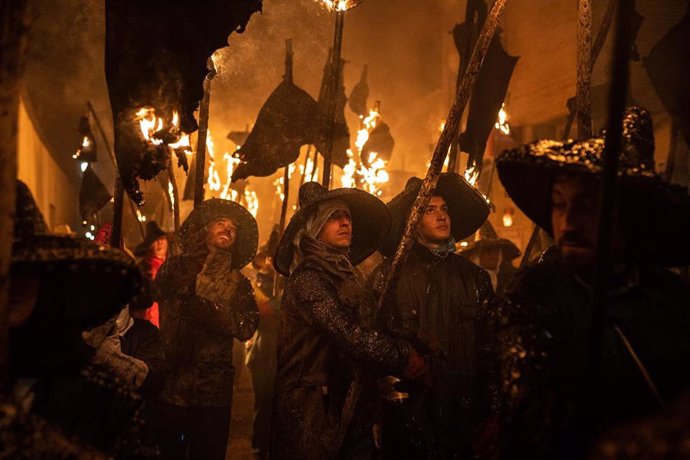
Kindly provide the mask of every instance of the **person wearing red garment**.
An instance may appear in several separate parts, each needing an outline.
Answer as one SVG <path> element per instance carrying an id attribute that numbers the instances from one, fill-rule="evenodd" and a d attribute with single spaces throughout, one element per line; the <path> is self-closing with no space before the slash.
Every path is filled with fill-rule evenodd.
<path id="1" fill-rule="evenodd" d="M 169 246 L 169 241 L 171 234 L 164 232 L 155 221 L 147 222 L 146 229 L 146 235 L 144 241 L 136 247 L 134 252 L 136 256 L 141 258 L 139 262 L 139 266 L 143 274 L 150 280 L 155 279 L 158 271 L 165 261 L 167 257 Z M 150 308 L 132 313 L 134 317 L 147 320 L 157 327 L 160 327 L 159 305 L 155 301 Z"/>

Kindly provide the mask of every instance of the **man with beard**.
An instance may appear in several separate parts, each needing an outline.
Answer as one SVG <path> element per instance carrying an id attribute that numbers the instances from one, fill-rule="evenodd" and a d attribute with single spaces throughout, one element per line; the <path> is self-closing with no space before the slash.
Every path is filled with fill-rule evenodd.
<path id="1" fill-rule="evenodd" d="M 414 244 L 407 260 L 401 269 L 392 293 L 384 304 L 380 317 L 382 323 L 392 334 L 410 341 L 430 358 L 431 380 L 399 383 L 393 376 L 385 379 L 388 388 L 384 398 L 382 425 L 382 450 L 385 459 L 440 459 L 469 458 L 474 454 L 485 454 L 490 446 L 487 442 L 496 425 L 495 367 L 489 332 L 489 303 L 493 296 L 490 278 L 484 270 L 455 253 L 455 241 L 465 238 L 477 230 L 487 217 L 490 209 L 481 194 L 456 173 L 444 173 L 440 177 L 436 188 L 419 222 Z M 408 181 L 406 188 L 387 205 L 393 217 L 393 228 L 380 251 L 392 257 L 400 241 L 413 203 L 422 185 L 422 180 L 414 177 Z M 377 291 L 381 290 L 392 261 L 390 257 L 372 275 L 371 281 Z"/>
<path id="2" fill-rule="evenodd" d="M 232 359 L 233 338 L 243 341 L 248 340 L 256 330 L 259 316 L 251 283 L 238 271 L 253 259 L 257 247 L 258 235 L 256 220 L 243 206 L 227 200 L 213 199 L 204 202 L 190 214 L 179 230 L 179 241 L 182 247 L 182 255 L 167 258 L 154 282 L 154 298 L 163 300 L 161 314 L 161 332 L 169 373 L 161 395 L 163 403 L 160 420 L 161 436 L 160 442 L 165 458 L 224 459 L 228 441 L 231 412 L 234 370 Z"/>
<path id="3" fill-rule="evenodd" d="M 329 191 L 315 182 L 303 184 L 299 193 L 299 208 L 284 232 L 274 258 L 274 266 L 279 273 L 289 277 L 281 305 L 281 330 L 278 346 L 278 362 L 273 409 L 271 459 L 323 460 L 327 459 L 372 458 L 375 454 L 372 432 L 375 395 L 365 389 L 358 398 L 348 396 L 355 374 L 360 372 L 365 383 L 361 388 L 374 389 L 374 383 L 366 370 L 401 373 L 409 378 L 419 377 L 425 370 L 425 361 L 406 341 L 393 339 L 367 327 L 366 322 L 373 300 L 354 267 L 372 253 L 382 241 L 390 225 L 390 217 L 384 204 L 374 196 L 357 189 L 338 189 Z"/>
<path id="4" fill-rule="evenodd" d="M 666 185 L 654 172 L 654 143 L 651 117 L 645 109 L 633 108 L 627 110 L 623 122 L 623 145 L 620 155 L 618 198 L 611 244 L 612 272 L 608 280 L 606 307 L 599 330 L 592 330 L 591 282 L 596 252 L 600 202 L 597 194 L 602 167 L 602 155 L 606 139 L 602 136 L 588 140 L 563 142 L 543 140 L 503 153 L 497 160 L 498 173 L 509 194 L 524 213 L 554 237 L 557 247 L 547 251 L 536 265 L 524 268 L 508 290 L 506 303 L 502 307 L 500 336 L 504 387 L 508 411 L 502 452 L 503 458 L 572 459 L 585 457 L 591 441 L 602 430 L 651 413 L 690 386 L 690 295 L 678 277 L 663 268 L 690 262 L 690 246 L 684 234 L 690 223 L 690 200 L 686 191 Z M 590 349 L 591 342 L 600 344 L 596 349 Z"/>

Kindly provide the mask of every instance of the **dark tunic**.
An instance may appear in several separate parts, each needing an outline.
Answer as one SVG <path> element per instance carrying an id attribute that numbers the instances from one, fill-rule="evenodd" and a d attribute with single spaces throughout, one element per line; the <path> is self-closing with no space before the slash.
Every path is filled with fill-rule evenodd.
<path id="1" fill-rule="evenodd" d="M 154 282 L 154 291 L 157 300 L 162 300 L 161 311 L 161 333 L 168 370 L 168 374 L 161 398 L 164 402 L 178 406 L 230 406 L 232 402 L 234 368 L 232 364 L 233 337 L 243 341 L 248 340 L 256 330 L 259 316 L 251 284 L 246 277 L 234 270 L 227 281 L 228 290 L 234 283 L 234 292 L 228 303 L 213 302 L 196 295 L 196 278 L 203 268 L 205 256 L 183 256 L 169 257 L 160 270 Z"/>
<path id="2" fill-rule="evenodd" d="M 566 271 L 556 257 L 552 256 L 522 270 L 507 293 L 507 300 L 501 308 L 502 329 L 500 335 L 504 388 L 508 416 L 503 445 L 502 457 L 522 459 L 584 458 L 588 444 L 586 435 L 596 435 L 599 431 L 655 410 L 660 406 L 615 327 L 623 333 L 650 374 L 663 398 L 669 402 L 681 391 L 690 387 L 690 295 L 679 279 L 670 272 L 655 268 L 641 268 L 629 271 L 609 293 L 608 308 L 600 356 L 601 368 L 597 383 L 599 396 L 593 404 L 596 409 L 594 422 L 581 423 L 584 405 L 593 395 L 583 395 L 588 367 L 587 350 L 591 317 L 590 294 L 587 285 Z"/>
<path id="3" fill-rule="evenodd" d="M 363 312 L 371 304 L 372 296 L 355 277 L 340 276 L 323 266 L 326 262 L 308 256 L 289 278 L 281 306 L 281 332 L 278 347 L 278 363 L 272 432 L 271 459 L 324 460 L 334 458 L 370 458 L 372 454 L 371 429 L 373 421 L 365 407 L 372 399 L 366 394 L 360 400 L 341 451 L 334 451 L 344 401 L 352 380 L 356 365 L 365 365 L 368 369 L 382 372 L 400 372 L 406 364 L 409 346 L 406 342 L 389 338 L 363 326 Z M 374 389 L 372 380 L 367 388 Z"/>
<path id="4" fill-rule="evenodd" d="M 148 368 L 148 372 L 144 381 L 139 390 L 145 397 L 156 397 L 159 393 L 164 382 L 165 373 L 164 358 L 160 334 L 158 328 L 146 320 L 137 318 L 132 318 L 133 324 L 121 338 L 121 352 L 144 362 Z"/>
<path id="5" fill-rule="evenodd" d="M 401 382 L 396 385 L 397 390 L 408 394 L 409 398 L 404 402 L 384 403 L 383 444 L 384 458 L 423 458 L 427 459 L 468 458 L 471 453 L 471 446 L 480 432 L 480 426 L 497 412 L 496 368 L 497 361 L 489 328 L 490 323 L 489 304 L 493 297 L 490 279 L 484 270 L 462 257 L 451 253 L 444 257 L 438 256 L 422 245 L 415 244 L 399 276 L 394 296 L 386 302 L 379 319 L 391 333 L 411 341 L 416 348 L 430 356 L 433 384 L 431 390 L 420 382 Z M 381 291 L 385 273 L 390 269 L 390 258 L 374 272 L 371 280 L 376 290 Z"/>

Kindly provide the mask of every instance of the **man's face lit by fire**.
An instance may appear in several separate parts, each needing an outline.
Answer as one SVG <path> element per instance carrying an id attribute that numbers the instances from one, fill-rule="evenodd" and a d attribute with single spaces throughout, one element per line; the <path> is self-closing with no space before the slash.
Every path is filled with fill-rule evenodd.
<path id="1" fill-rule="evenodd" d="M 445 244 L 451 238 L 451 220 L 448 211 L 448 207 L 444 198 L 437 196 L 432 196 L 424 212 L 419 224 L 419 234 L 425 242 L 435 247 Z"/>
<path id="2" fill-rule="evenodd" d="M 576 273 L 588 278 L 592 271 L 595 260 L 599 221 L 598 183 L 594 180 L 578 175 L 561 175 L 556 178 L 552 187 L 551 204 L 551 220 L 553 231 L 553 236 L 559 250 L 561 258 L 566 267 Z M 623 253 L 623 238 L 619 226 L 615 224 L 612 242 L 614 261 L 620 261 Z"/>
<path id="3" fill-rule="evenodd" d="M 210 222 L 207 227 L 207 234 L 206 243 L 209 248 L 224 249 L 230 249 L 235 242 L 237 231 L 236 225 L 230 218 L 219 218 Z"/>
<path id="4" fill-rule="evenodd" d="M 331 215 L 321 229 L 317 237 L 317 239 L 328 245 L 336 248 L 345 249 L 350 247 L 352 238 L 352 221 L 350 212 L 347 210 L 338 210 Z"/>

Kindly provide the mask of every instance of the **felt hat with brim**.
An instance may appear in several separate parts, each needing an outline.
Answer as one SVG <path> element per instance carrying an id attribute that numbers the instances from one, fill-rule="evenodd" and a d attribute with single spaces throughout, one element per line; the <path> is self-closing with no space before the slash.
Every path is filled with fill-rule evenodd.
<path id="1" fill-rule="evenodd" d="M 485 249 L 496 249 L 502 251 L 502 257 L 504 261 L 511 261 L 520 256 L 521 252 L 517 246 L 513 242 L 508 239 L 499 237 L 496 232 L 492 224 L 487 220 L 479 229 L 476 240 L 471 242 L 459 252 L 465 257 L 470 258 L 478 254 Z"/>
<path id="2" fill-rule="evenodd" d="M 442 197 L 446 202 L 451 220 L 451 233 L 455 240 L 459 241 L 469 236 L 477 230 L 487 218 L 490 210 L 487 202 L 481 194 L 461 176 L 455 173 L 441 173 L 433 195 Z M 386 257 L 394 254 L 403 235 L 410 211 L 423 183 L 422 179 L 413 176 L 408 181 L 404 190 L 395 197 L 386 205 L 390 211 L 392 220 L 391 230 L 379 249 Z"/>
<path id="3" fill-rule="evenodd" d="M 690 244 L 686 232 L 690 225 L 690 198 L 685 188 L 667 184 L 654 170 L 654 137 L 651 116 L 647 110 L 637 107 L 632 107 L 626 110 L 623 121 L 622 147 L 619 156 L 618 183 L 619 215 L 624 233 L 635 233 L 648 249 L 646 255 L 656 262 L 667 266 L 684 265 L 690 263 Z M 555 179 L 562 175 L 582 175 L 596 180 L 602 176 L 605 133 L 600 136 L 580 141 L 562 141 L 542 139 L 502 153 L 497 159 L 496 164 L 500 179 L 509 196 L 530 219 L 553 236 L 551 220 L 551 189 Z"/>
<path id="4" fill-rule="evenodd" d="M 157 222 L 153 221 L 149 221 L 146 225 L 145 232 L 145 237 L 143 241 L 134 249 L 134 255 L 140 256 L 146 253 L 151 247 L 154 242 L 163 237 L 171 238 L 172 233 L 168 233 L 161 229 Z"/>
<path id="5" fill-rule="evenodd" d="M 198 207 L 193 210 L 181 226 L 179 230 L 179 242 L 184 253 L 190 254 L 199 251 L 201 245 L 205 245 L 206 229 L 207 225 L 217 219 L 228 218 L 232 220 L 237 227 L 236 238 L 231 251 L 231 264 L 232 268 L 239 270 L 248 264 L 255 256 L 258 245 L 258 226 L 255 218 L 246 208 L 235 202 L 223 199 L 214 198 L 205 201 Z"/>
<path id="6" fill-rule="evenodd" d="M 294 254 L 294 239 L 298 232 L 305 227 L 306 222 L 313 213 L 318 210 L 319 205 L 330 200 L 339 200 L 346 204 L 349 208 L 352 220 L 352 239 L 349 260 L 354 265 L 359 264 L 376 250 L 386 235 L 390 227 L 390 215 L 384 203 L 374 196 L 362 190 L 350 188 L 344 188 L 328 190 L 316 182 L 308 182 L 300 187 L 298 201 L 299 207 L 287 226 L 278 245 L 273 261 L 276 271 L 285 276 L 289 276 Z"/>
<path id="7" fill-rule="evenodd" d="M 12 275 L 35 275 L 41 277 L 61 277 L 60 292 L 56 292 L 54 296 L 62 296 L 61 303 L 66 309 L 60 313 L 68 322 L 85 329 L 98 325 L 117 314 L 128 301 L 141 289 L 141 274 L 133 259 L 121 251 L 104 245 L 99 245 L 82 238 L 65 235 L 54 235 L 49 233 L 45 222 L 27 186 L 18 180 L 15 221 L 11 265 Z"/>

